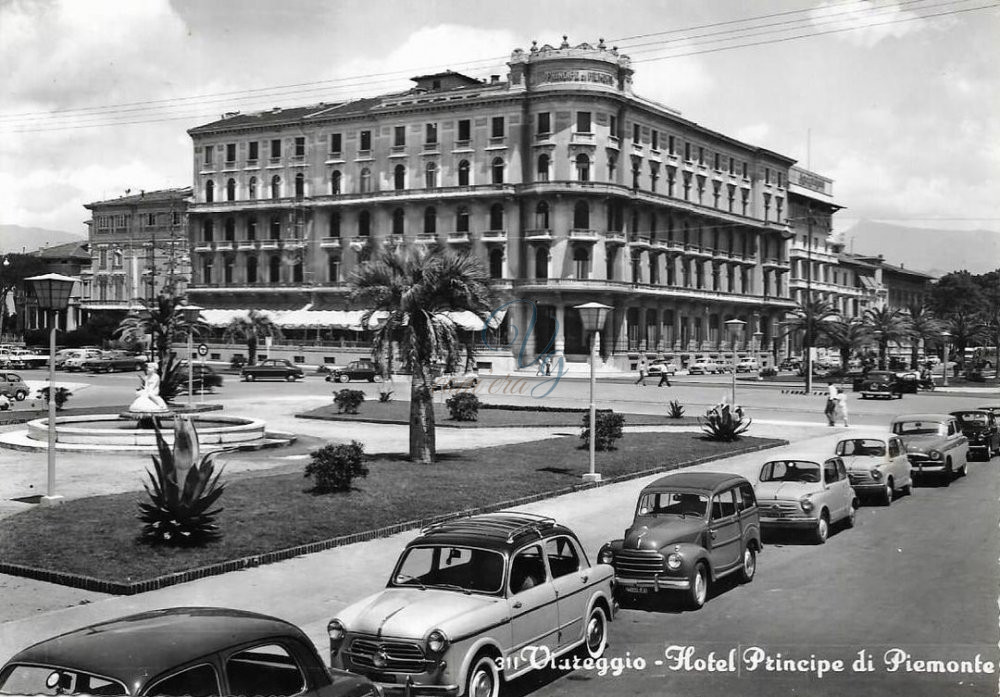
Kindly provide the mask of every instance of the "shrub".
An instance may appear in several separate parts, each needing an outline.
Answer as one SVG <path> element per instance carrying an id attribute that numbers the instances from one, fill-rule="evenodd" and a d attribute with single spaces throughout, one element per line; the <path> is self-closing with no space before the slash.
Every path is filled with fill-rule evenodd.
<path id="1" fill-rule="evenodd" d="M 230 363 L 230 368 L 235 370 L 239 370 L 243 368 L 247 363 L 247 359 L 241 354 L 236 354 L 231 357 Z"/>
<path id="2" fill-rule="evenodd" d="M 597 410 L 595 419 L 596 431 L 595 450 L 604 451 L 614 449 L 614 442 L 622 437 L 625 420 L 624 415 L 616 413 L 611 410 Z M 590 416 L 587 412 L 583 417 L 583 427 L 580 436 L 584 443 L 584 447 L 589 447 L 590 441 Z"/>
<path id="3" fill-rule="evenodd" d="M 367 476 L 368 470 L 364 465 L 363 443 L 353 441 L 349 444 L 329 444 L 310 454 L 312 459 L 305 469 L 304 474 L 306 478 L 312 477 L 315 483 L 314 491 L 318 493 L 330 493 L 350 490 L 354 478 Z"/>
<path id="4" fill-rule="evenodd" d="M 61 409 L 72 393 L 69 389 L 65 387 L 57 386 L 55 394 L 55 405 L 57 410 Z M 37 397 L 47 402 L 49 398 L 49 387 L 47 386 L 40 389 L 37 394 Z"/>
<path id="5" fill-rule="evenodd" d="M 177 357 L 176 353 L 172 352 L 167 356 L 165 364 L 158 366 L 160 377 L 159 396 L 166 402 L 173 402 L 181 392 L 187 390 L 188 380 L 188 369 Z"/>
<path id="6" fill-rule="evenodd" d="M 334 402 L 338 409 L 338 413 L 357 414 L 359 407 L 365 399 L 365 394 L 362 390 L 342 389 L 334 393 Z"/>
<path id="7" fill-rule="evenodd" d="M 668 414 L 669 418 L 675 419 L 679 419 L 683 417 L 684 411 L 684 407 L 676 400 L 672 400 L 669 404 L 669 410 Z"/>
<path id="8" fill-rule="evenodd" d="M 452 419 L 458 421 L 477 421 L 480 404 L 480 400 L 475 394 L 467 392 L 460 392 L 446 400 L 446 405 L 449 410 Z"/>
<path id="9" fill-rule="evenodd" d="M 753 421 L 743 413 L 742 407 L 737 406 L 734 410 L 728 405 L 719 404 L 707 411 L 705 419 L 699 419 L 703 431 L 709 440 L 717 441 L 730 442 L 738 440 L 740 435 L 746 432 Z"/>
<path id="10" fill-rule="evenodd" d="M 777 370 L 773 367 L 766 367 L 761 369 L 759 373 L 761 377 L 773 377 L 777 375 Z"/>
<path id="11" fill-rule="evenodd" d="M 379 403 L 385 403 L 390 402 L 393 392 L 392 390 L 384 389 L 379 391 Z"/>

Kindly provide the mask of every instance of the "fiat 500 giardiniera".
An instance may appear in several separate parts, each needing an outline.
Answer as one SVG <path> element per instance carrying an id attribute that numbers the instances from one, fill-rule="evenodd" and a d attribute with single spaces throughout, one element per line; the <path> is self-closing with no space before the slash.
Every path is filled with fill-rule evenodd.
<path id="1" fill-rule="evenodd" d="M 615 571 L 616 592 L 631 594 L 671 591 L 683 593 L 689 605 L 695 609 L 702 607 L 707 598 L 710 583 L 729 574 L 738 573 L 743 582 L 751 581 L 755 573 L 757 555 L 762 548 L 757 504 L 752 485 L 743 477 L 726 473 L 700 472 L 684 472 L 666 475 L 644 488 L 640 494 L 632 524 L 625 532 L 624 538 L 607 543 L 600 551 L 598 561 L 612 565 Z"/>
<path id="2" fill-rule="evenodd" d="M 595 659 L 603 655 L 607 642 L 607 626 L 613 611 L 611 566 L 590 564 L 576 535 L 552 519 L 520 513 L 498 513 L 444 521 L 426 529 L 404 549 L 384 590 L 346 608 L 328 624 L 332 666 L 368 676 L 389 693 L 497 697 L 501 683 L 550 664 L 549 660 L 578 649 L 584 658 Z"/>
<path id="3" fill-rule="evenodd" d="M 842 458 L 847 469 L 850 482 L 857 495 L 877 497 L 882 504 L 890 505 L 897 491 L 907 494 L 911 494 L 913 484 L 910 465 L 904 448 L 899 438 L 892 433 L 852 434 L 851 438 L 840 440 L 836 446 L 835 453 Z"/>
<path id="4" fill-rule="evenodd" d="M 364 677 L 326 668 L 309 638 L 296 627 L 278 618 L 230 609 L 201 607 L 158 610 L 99 623 L 45 640 L 18 653 L 0 670 L 0 694 L 7 695 L 145 695 L 158 696 L 201 695 L 307 695 L 311 697 L 357 697 L 381 695 L 379 688 Z"/>
<path id="5" fill-rule="evenodd" d="M 963 435 L 957 420 L 954 416 L 943 414 L 912 414 L 898 416 L 893 419 L 891 429 L 894 434 L 898 435 L 903 443 L 914 474 L 939 474 L 945 476 L 947 481 L 956 476 L 961 477 L 966 475 L 969 446 L 968 438 Z"/>
<path id="6" fill-rule="evenodd" d="M 816 453 L 786 455 L 765 463 L 761 470 L 756 492 L 759 503 L 761 525 L 767 529 L 810 530 L 817 545 L 825 543 L 832 525 L 842 521 L 848 527 L 854 527 L 858 499 L 850 483 L 846 467 L 841 458 Z"/>

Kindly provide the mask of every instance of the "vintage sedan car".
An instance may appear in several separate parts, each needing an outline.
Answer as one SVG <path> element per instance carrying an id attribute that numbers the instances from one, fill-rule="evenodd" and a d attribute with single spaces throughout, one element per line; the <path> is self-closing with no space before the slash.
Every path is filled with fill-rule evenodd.
<path id="1" fill-rule="evenodd" d="M 723 366 L 712 360 L 704 359 L 700 359 L 693 362 L 688 365 L 688 375 L 700 375 L 722 373 L 724 370 Z"/>
<path id="2" fill-rule="evenodd" d="M 211 366 L 196 362 L 191 365 L 192 371 L 191 380 L 194 393 L 207 392 L 212 392 L 216 388 L 221 388 L 223 384 L 223 376 L 215 371 Z M 185 378 L 180 385 L 180 390 L 187 393 L 188 383 L 186 377 L 188 373 L 188 365 L 187 361 L 182 361 L 179 368 L 182 374 Z"/>
<path id="3" fill-rule="evenodd" d="M 612 568 L 603 564 L 591 565 L 576 535 L 550 518 L 506 512 L 447 520 L 424 529 L 402 552 L 385 589 L 343 610 L 328 625 L 332 665 L 368 676 L 388 692 L 412 690 L 406 694 L 467 695 L 474 697 L 497 697 L 502 681 L 516 678 L 538 666 L 529 659 L 533 650 L 553 657 L 578 649 L 592 660 L 602 655 L 607 644 L 607 624 L 613 618 Z"/>
<path id="4" fill-rule="evenodd" d="M 83 363 L 88 360 L 100 357 L 103 352 L 99 349 L 66 349 L 57 354 L 56 365 L 56 369 L 71 372 L 82 370 Z"/>
<path id="5" fill-rule="evenodd" d="M 657 360 L 650 363 L 646 374 L 651 377 L 658 377 L 664 374 L 671 375 L 675 375 L 679 369 L 678 365 L 675 361 L 661 360 Z"/>
<path id="6" fill-rule="evenodd" d="M 984 409 L 952 411 L 950 415 L 956 417 L 963 434 L 969 439 L 969 453 L 975 452 L 988 462 L 996 454 L 1000 454 L 1000 420 L 992 411 Z"/>
<path id="7" fill-rule="evenodd" d="M 242 367 L 241 374 L 243 381 L 252 381 L 264 379 L 283 379 L 291 382 L 304 378 L 304 371 L 286 359 L 265 359 L 252 366 Z"/>
<path id="8" fill-rule="evenodd" d="M 735 369 L 737 373 L 754 373 L 760 371 L 760 365 L 755 358 L 744 358 L 738 362 Z"/>
<path id="9" fill-rule="evenodd" d="M 752 485 L 744 478 L 733 474 L 708 472 L 681 472 L 667 475 L 646 486 L 640 493 L 633 521 L 624 538 L 609 542 L 600 550 L 598 561 L 611 564 L 615 571 L 616 593 L 643 594 L 662 591 L 680 591 L 692 609 L 701 608 L 706 601 L 710 584 L 730 574 L 738 574 L 742 583 L 750 582 L 755 574 L 758 553 L 762 550 L 758 510 Z"/>
<path id="10" fill-rule="evenodd" d="M 48 354 L 41 354 L 25 349 L 13 349 L 0 354 L 0 366 L 13 369 L 37 369 L 46 367 L 50 360 Z"/>
<path id="11" fill-rule="evenodd" d="M 895 371 L 871 371 L 862 380 L 861 399 L 876 398 L 903 398 L 903 386 Z"/>
<path id="12" fill-rule="evenodd" d="M 133 354 L 123 351 L 105 351 L 98 357 L 88 359 L 82 362 L 81 367 L 84 370 L 97 373 L 126 372 L 131 372 L 145 370 L 147 359 L 143 354 Z"/>
<path id="13" fill-rule="evenodd" d="M 14 655 L 0 671 L 0 694 L 181 695 L 301 695 L 341 697 L 381 696 L 379 688 L 363 677 L 326 668 L 308 637 L 295 626 L 274 617 L 230 609 L 194 607 L 157 610 L 96 624 L 42 641 Z"/>
<path id="14" fill-rule="evenodd" d="M 374 382 L 381 379 L 376 366 L 371 360 L 357 360 L 349 362 L 346 366 L 334 366 L 330 367 L 325 379 L 328 382 L 339 382 L 344 383 L 354 380 L 365 380 L 369 382 Z"/>
<path id="15" fill-rule="evenodd" d="M 0 374 L 0 394 L 18 401 L 22 401 L 29 395 L 30 391 L 27 385 L 19 374 L 6 372 Z"/>
<path id="16" fill-rule="evenodd" d="M 895 417 L 891 423 L 891 431 L 901 438 L 915 475 L 940 474 L 949 478 L 966 476 L 969 445 L 968 437 L 964 436 L 956 418 L 947 414 L 910 414 Z"/>
<path id="17" fill-rule="evenodd" d="M 806 453 L 802 454 L 785 454 L 764 464 L 760 472 L 759 482 L 755 489 L 760 509 L 760 521 L 763 529 L 809 530 L 817 544 L 825 544 L 832 525 L 842 522 L 848 527 L 854 527 L 858 499 L 851 485 L 845 463 L 840 457 L 831 457 L 827 454 Z"/>
<path id="18" fill-rule="evenodd" d="M 835 452 L 843 461 L 847 469 L 850 483 L 857 495 L 876 497 L 885 505 L 890 505 L 897 492 L 908 494 L 912 492 L 913 483 L 910 464 L 904 447 L 898 436 L 883 432 L 852 433 L 851 437 L 840 440 L 835 447 Z"/>

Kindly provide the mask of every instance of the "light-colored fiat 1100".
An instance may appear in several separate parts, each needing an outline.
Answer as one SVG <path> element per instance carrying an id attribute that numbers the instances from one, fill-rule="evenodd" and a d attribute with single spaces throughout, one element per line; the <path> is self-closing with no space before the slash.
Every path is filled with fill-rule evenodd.
<path id="1" fill-rule="evenodd" d="M 843 521 L 847 527 L 853 527 L 858 501 L 849 480 L 846 467 L 841 458 L 812 453 L 784 455 L 763 465 L 755 491 L 758 500 L 761 526 L 765 529 L 811 530 L 815 543 L 822 544 L 827 540 L 831 525 Z"/>
<path id="2" fill-rule="evenodd" d="M 873 432 L 855 434 L 838 442 L 835 449 L 836 455 L 840 456 L 848 470 L 849 480 L 857 495 L 876 497 L 883 505 L 890 505 L 897 492 L 911 494 L 913 484 L 910 465 L 904 446 L 898 437 L 890 433 Z"/>
<path id="3" fill-rule="evenodd" d="M 607 626 L 613 615 L 612 568 L 604 564 L 591 565 L 574 533 L 550 519 L 521 513 L 500 513 L 448 520 L 425 529 L 402 553 L 385 589 L 343 610 L 328 625 L 332 665 L 370 677 L 388 694 L 498 696 L 501 683 L 533 670 L 550 666 L 555 658 L 578 649 L 583 659 L 599 659 L 607 644 Z"/>

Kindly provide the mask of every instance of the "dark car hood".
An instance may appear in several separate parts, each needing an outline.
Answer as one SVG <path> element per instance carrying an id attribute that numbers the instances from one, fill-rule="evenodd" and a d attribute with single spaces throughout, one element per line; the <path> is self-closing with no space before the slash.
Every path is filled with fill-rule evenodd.
<path id="1" fill-rule="evenodd" d="M 685 542 L 695 542 L 705 528 L 705 522 L 701 517 L 691 516 L 684 518 L 677 516 L 661 516 L 645 518 L 640 520 L 626 531 L 623 545 L 623 549 L 646 550 L 655 550 L 667 545 Z"/>

